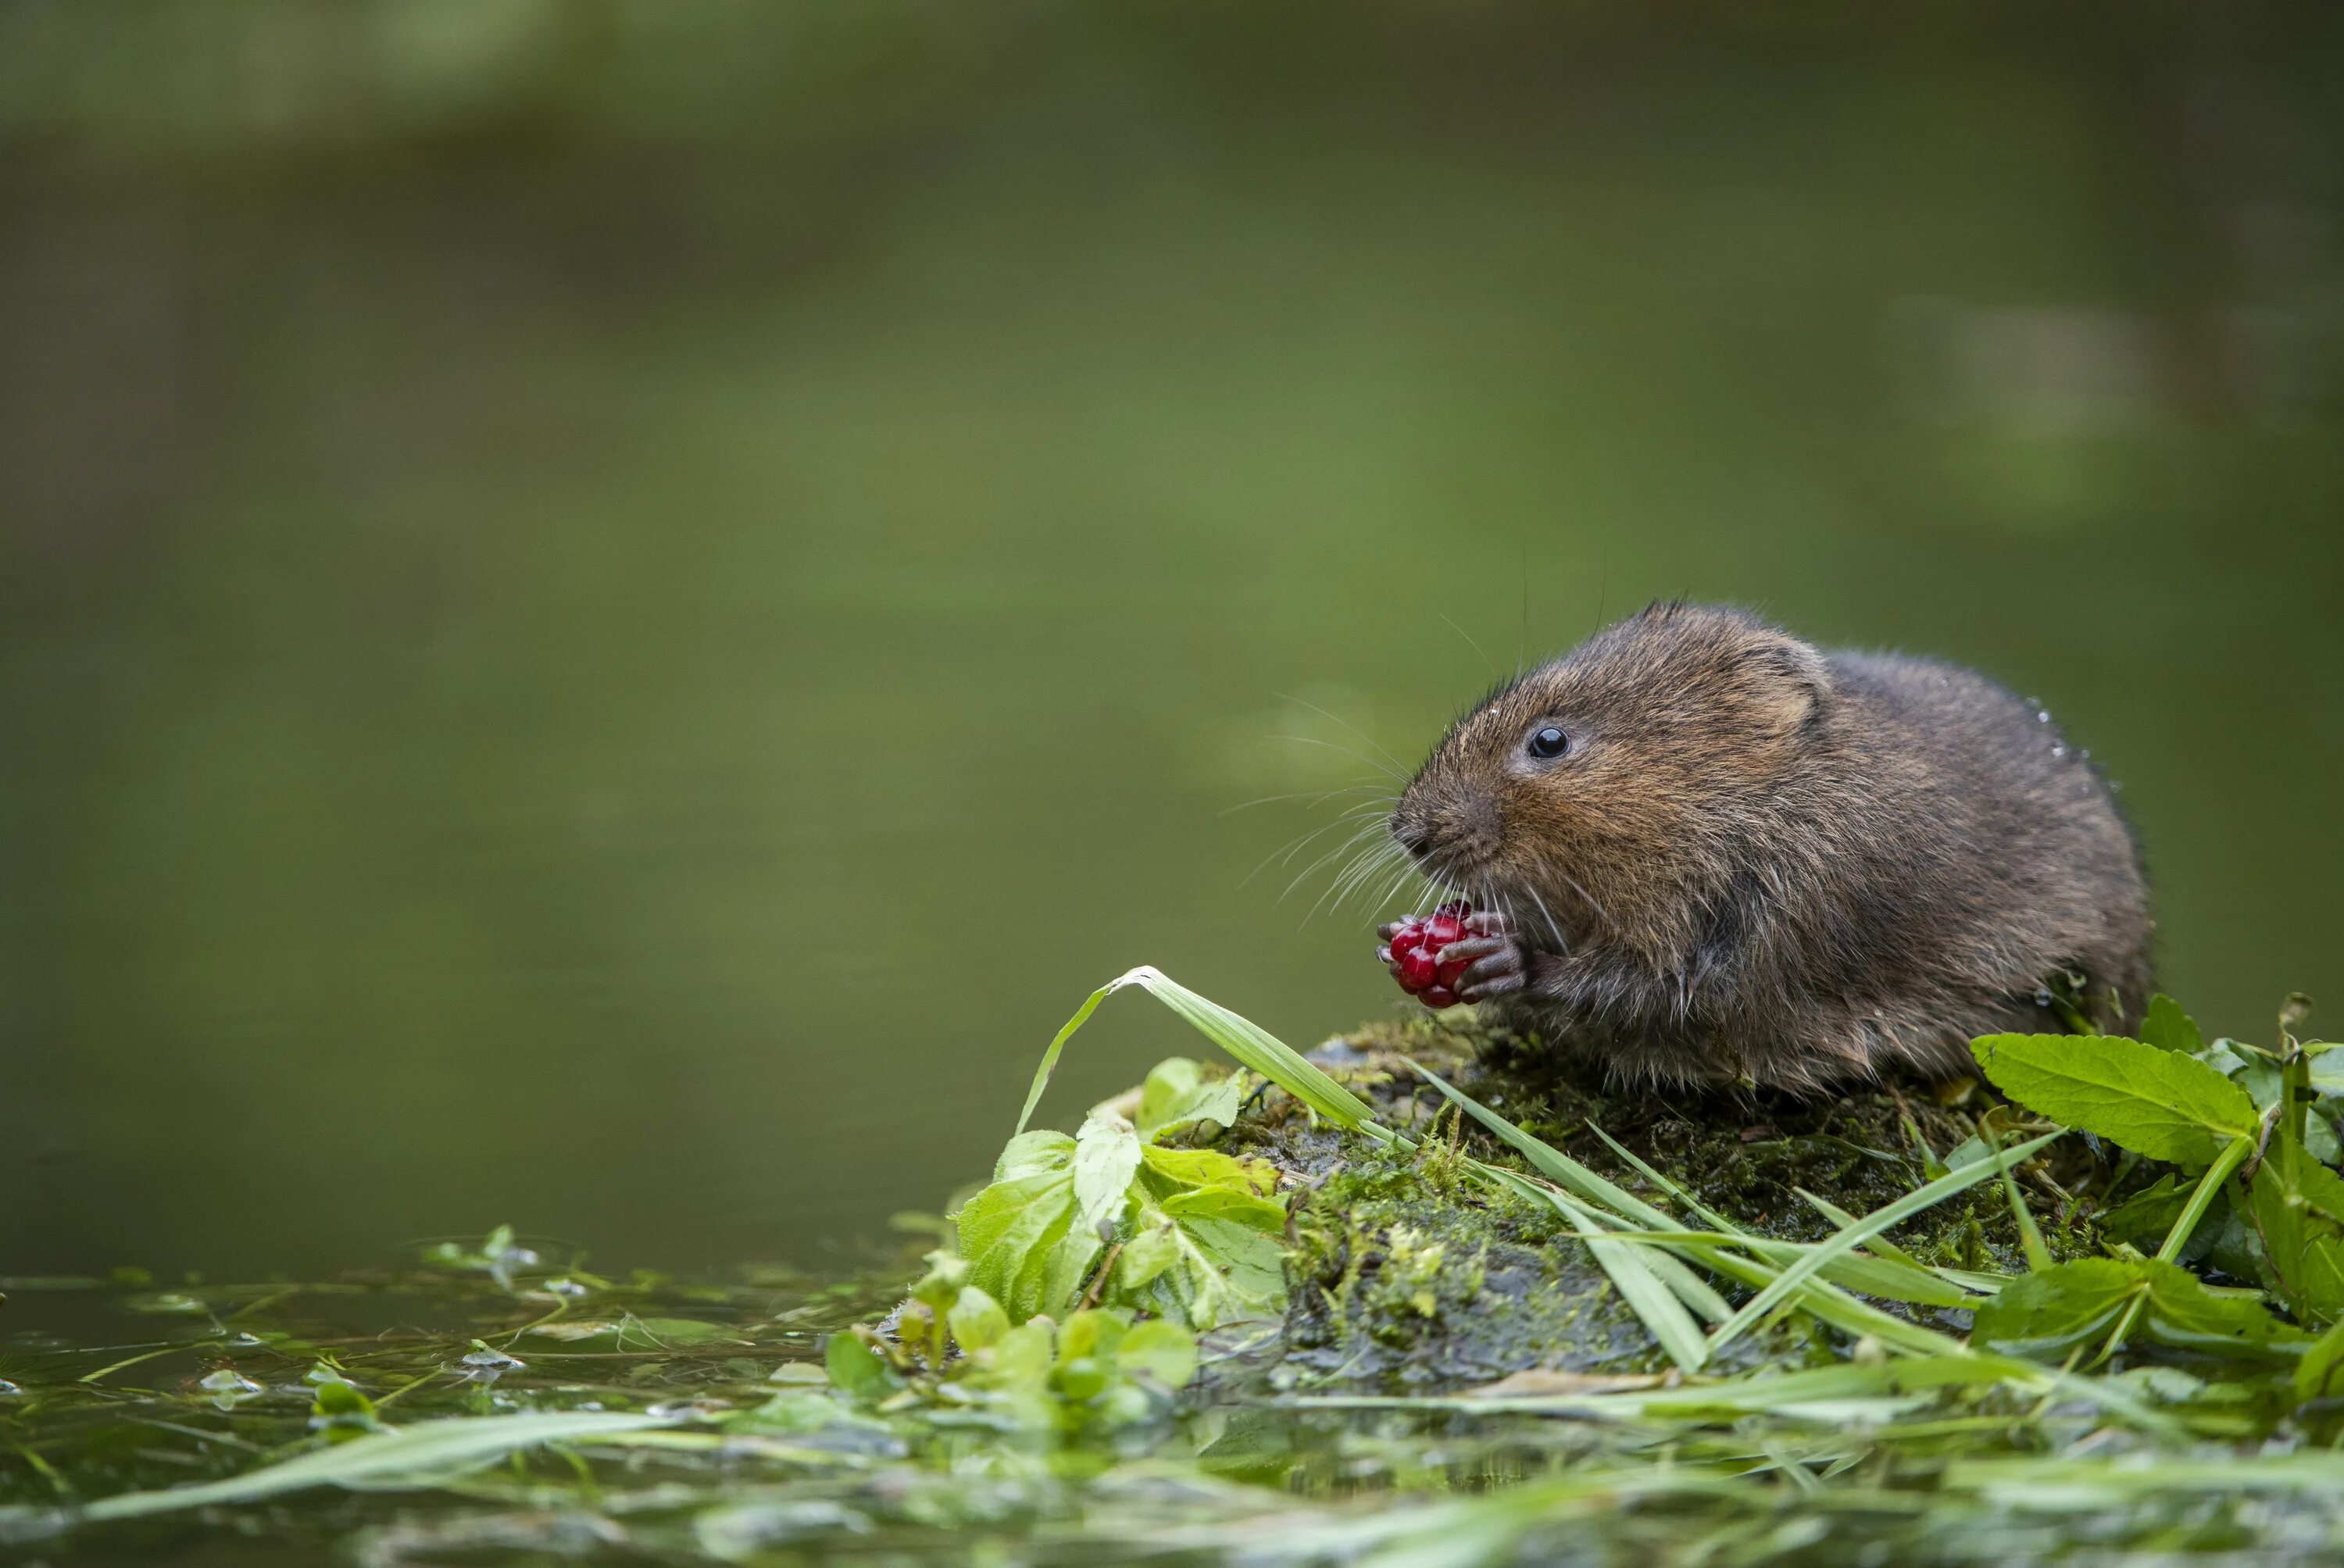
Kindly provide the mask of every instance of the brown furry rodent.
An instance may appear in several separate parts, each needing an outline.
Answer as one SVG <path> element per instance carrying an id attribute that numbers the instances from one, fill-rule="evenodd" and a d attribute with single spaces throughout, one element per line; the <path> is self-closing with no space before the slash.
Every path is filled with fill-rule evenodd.
<path id="1" fill-rule="evenodd" d="M 1736 1082 L 1807 1090 L 1902 1065 L 1938 1077 L 1973 1069 L 1965 1042 L 1981 1034 L 2059 1028 L 2046 979 L 2076 975 L 2111 1028 L 2137 1018 L 2152 990 L 2150 922 L 2136 844 L 2103 779 L 2040 711 L 1970 671 L 1926 660 L 1816 649 L 1735 609 L 1655 605 L 1500 688 L 1457 722 L 1404 791 L 1390 831 L 1437 885 L 1464 894 L 1479 909 L 1448 957 L 1474 959 L 1456 987 L 1464 1001 L 1496 1003 L 1515 1023 L 1629 1079 Z"/>

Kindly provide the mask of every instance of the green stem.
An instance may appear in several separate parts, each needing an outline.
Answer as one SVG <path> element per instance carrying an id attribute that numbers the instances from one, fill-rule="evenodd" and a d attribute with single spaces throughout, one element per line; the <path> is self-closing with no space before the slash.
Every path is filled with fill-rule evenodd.
<path id="1" fill-rule="evenodd" d="M 2156 1256 L 2158 1261 L 2173 1262 L 2221 1186 L 2252 1151 L 2257 1139 L 2251 1135 L 2241 1135 L 2232 1140 L 2203 1175 Z"/>
<path id="2" fill-rule="evenodd" d="M 2053 1268 L 2055 1261 L 2019 1189 L 2015 1173 L 2004 1153 L 2000 1138 L 1982 1120 L 1978 1129 L 1987 1141 L 1998 1167 L 2000 1177 L 2020 1232 L 2022 1245 L 2030 1270 L 2040 1271 Z"/>
<path id="3" fill-rule="evenodd" d="M 2240 1135 L 2229 1143 L 2203 1175 L 2156 1256 L 2158 1261 L 2173 1262 L 2202 1218 L 2214 1195 L 2252 1151 L 2258 1140 L 2251 1135 Z M 2146 1290 L 2133 1296 L 2095 1361 L 2095 1365 L 2107 1361 L 2122 1350 L 2127 1336 L 2137 1319 L 2146 1300 Z"/>

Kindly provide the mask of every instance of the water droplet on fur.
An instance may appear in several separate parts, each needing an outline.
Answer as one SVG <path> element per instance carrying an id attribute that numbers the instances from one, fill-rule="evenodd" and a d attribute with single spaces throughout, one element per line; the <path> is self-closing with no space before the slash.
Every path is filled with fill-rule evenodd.
<path id="1" fill-rule="evenodd" d="M 2054 997 L 2047 986 L 2038 987 L 2035 994 L 2035 1004 L 2040 1007 L 2048 1008 L 2054 1004 Z"/>
<path id="2" fill-rule="evenodd" d="M 2036 718 L 2039 723 L 2047 723 L 2052 720 L 2047 709 L 2037 709 Z"/>
<path id="3" fill-rule="evenodd" d="M 2066 749 L 2064 744 L 2055 743 L 2052 748 L 2052 755 L 2056 758 L 2064 758 L 2066 754 Z"/>

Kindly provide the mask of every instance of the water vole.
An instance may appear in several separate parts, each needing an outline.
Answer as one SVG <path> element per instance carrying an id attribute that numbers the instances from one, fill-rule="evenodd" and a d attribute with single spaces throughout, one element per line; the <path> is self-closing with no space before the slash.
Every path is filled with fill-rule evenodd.
<path id="1" fill-rule="evenodd" d="M 1816 649 L 1738 610 L 1658 604 L 1503 686 L 1456 723 L 1405 790 L 1389 823 L 1395 838 L 1436 884 L 1460 891 L 1480 909 L 1450 957 L 1473 957 L 1457 990 L 1627 1079 L 1739 1081 L 1806 1090 L 1903 1064 L 1932 1075 L 1971 1070 L 1966 1041 L 1981 1033 L 2057 1028 L 2038 997 L 2047 977 L 2077 974 L 2091 996 L 2120 998 L 2102 1021 L 2115 1028 L 2137 1017 L 2152 991 L 2147 902 L 2136 845 L 2104 779 L 2038 710 L 1971 671 L 1927 660 Z"/>

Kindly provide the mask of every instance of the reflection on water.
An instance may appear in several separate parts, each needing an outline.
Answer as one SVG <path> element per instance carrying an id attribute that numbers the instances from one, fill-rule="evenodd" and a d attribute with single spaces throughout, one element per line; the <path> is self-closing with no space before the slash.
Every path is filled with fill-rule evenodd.
<path id="1" fill-rule="evenodd" d="M 1743 599 L 1816 636 L 1956 655 L 2043 699 L 2124 783 L 2157 876 L 2168 982 L 2218 1028 L 2260 1030 L 2285 988 L 2339 992 L 2338 904 L 2339 333 L 2332 32 L 2036 35 L 1985 14 L 1854 32 L 1733 15 L 1633 25 L 1519 14 L 995 12 L 894 5 L 827 20 L 656 6 L 163 5 L 101 35 L 67 8 L 0 5 L 0 733 L 1 1253 L 15 1270 L 324 1268 L 506 1219 L 631 1264 L 813 1256 L 984 1171 L 1048 1031 L 1103 977 L 1151 960 L 1300 1042 L 1392 1003 L 1355 905 L 1329 916 L 1265 858 L 1364 796 L 1247 802 L 1381 782 L 1498 671 L 1659 593 Z M 1057 1094 L 1078 1105 L 1176 1047 L 1175 1026 L 1137 1008 L 1086 1035 Z"/>

